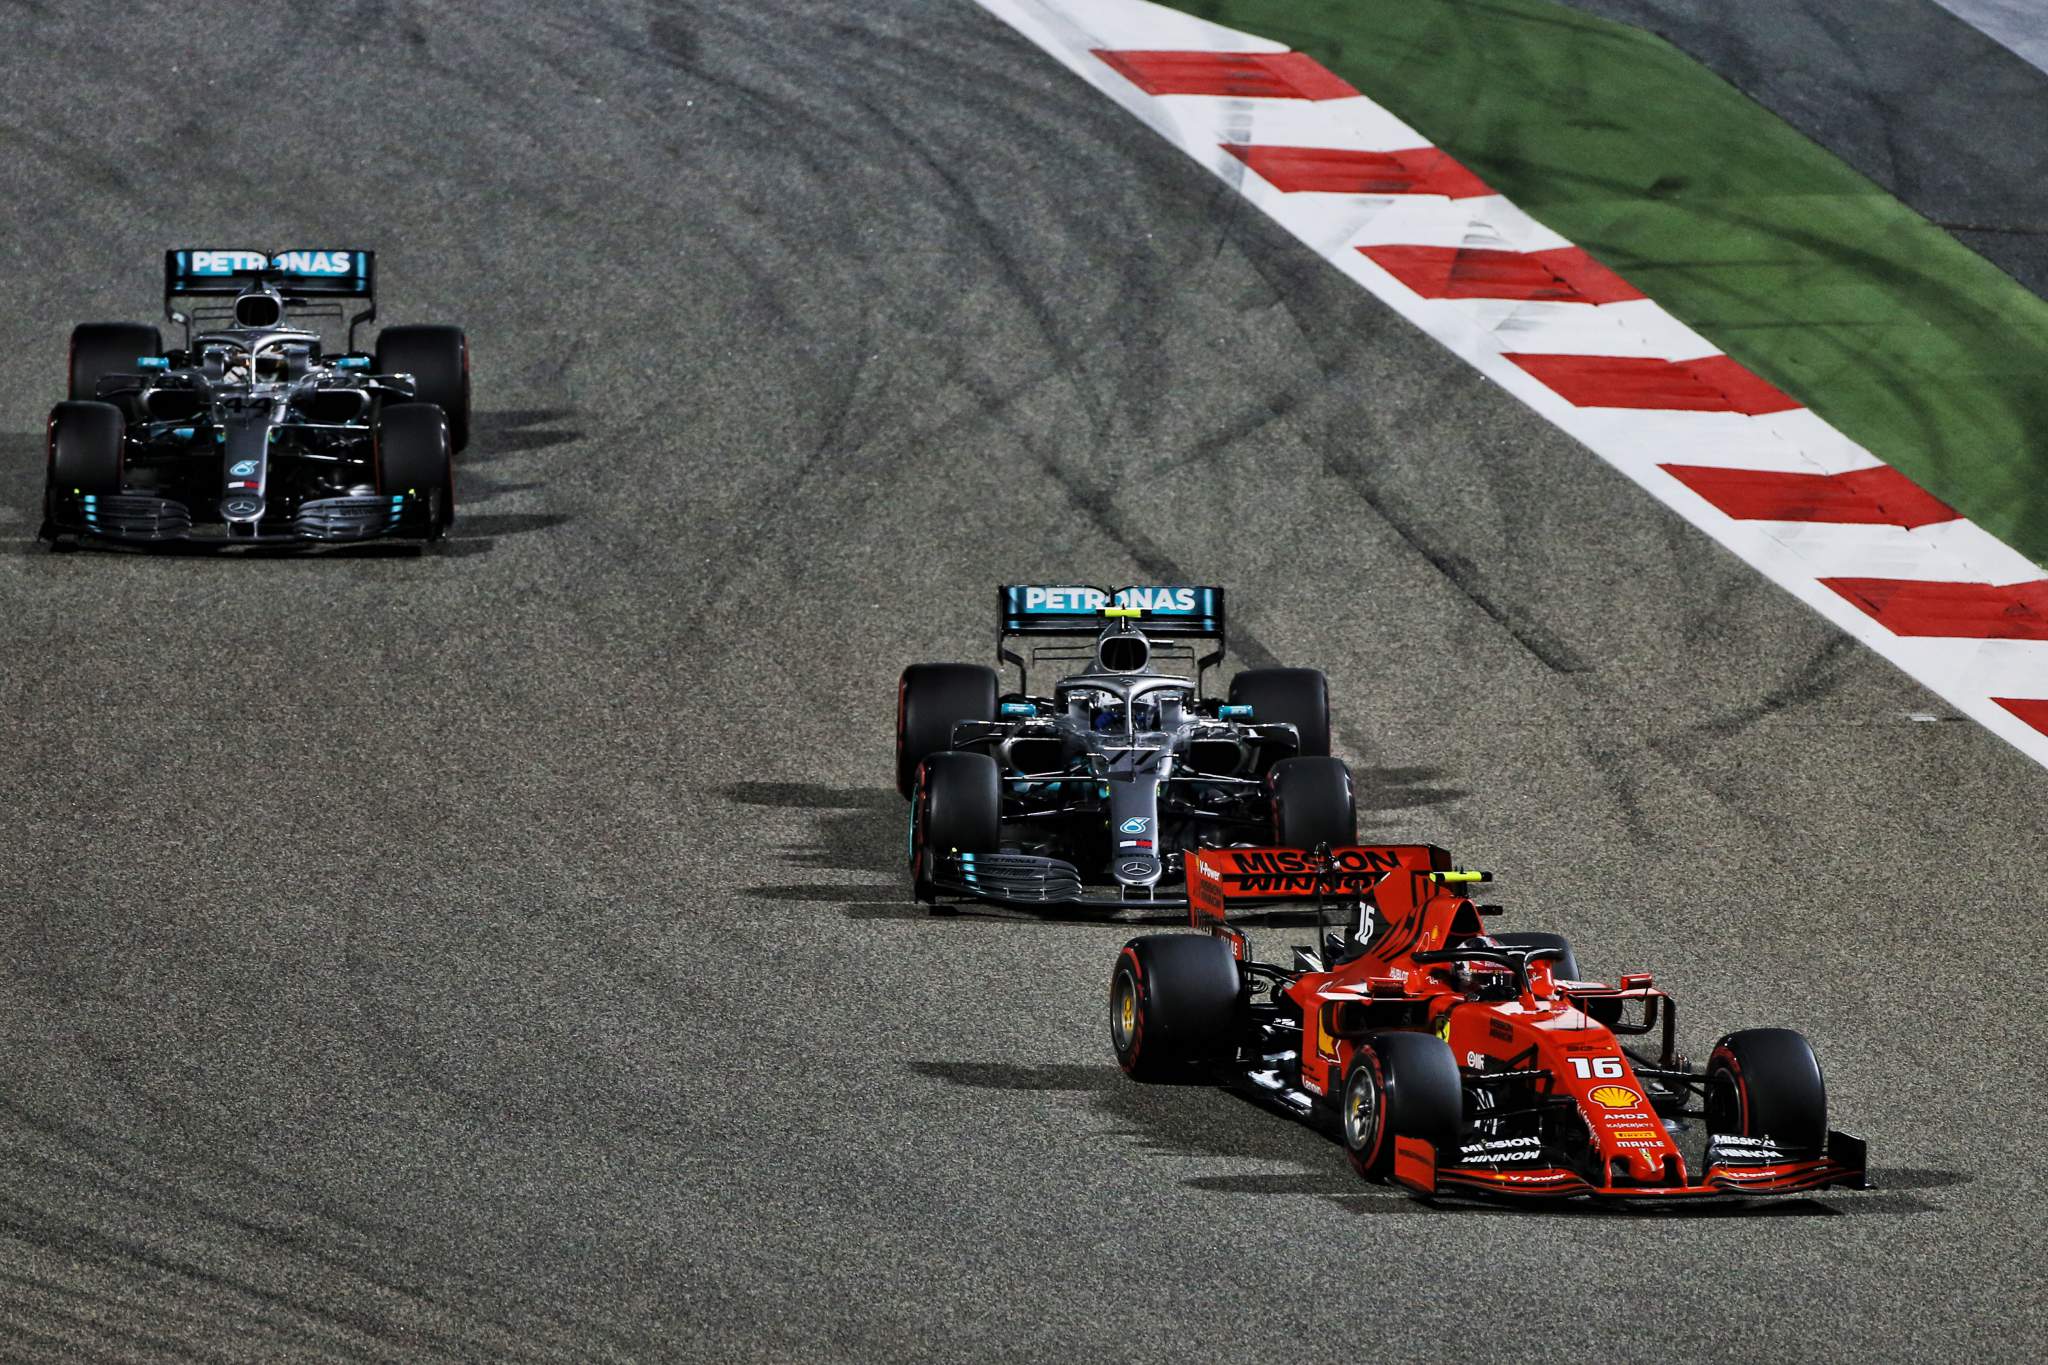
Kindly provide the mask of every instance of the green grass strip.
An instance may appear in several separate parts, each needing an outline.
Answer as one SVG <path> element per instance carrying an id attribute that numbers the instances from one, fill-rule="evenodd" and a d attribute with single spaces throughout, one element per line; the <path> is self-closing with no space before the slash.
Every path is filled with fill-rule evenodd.
<path id="1" fill-rule="evenodd" d="M 1723 350 L 1807 404 L 1843 432 L 2036 562 L 2048 564 L 2048 304 L 1660 37 L 1538 0 L 1172 0 L 1177 9 L 1308 52 L 1462 161 L 1534 217 L 1591 252 Z"/>

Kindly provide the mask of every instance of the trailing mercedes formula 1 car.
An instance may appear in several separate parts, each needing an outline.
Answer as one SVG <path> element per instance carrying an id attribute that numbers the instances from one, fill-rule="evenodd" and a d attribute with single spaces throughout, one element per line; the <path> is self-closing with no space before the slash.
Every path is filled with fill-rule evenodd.
<path id="1" fill-rule="evenodd" d="M 1205 695 L 1201 681 L 1225 656 L 1224 594 L 1220 588 L 1168 586 L 1103 589 L 1058 585 L 999 588 L 997 659 L 1018 669 L 1018 690 L 1003 692 L 995 668 L 968 664 L 919 664 L 904 670 L 899 688 L 896 746 L 897 787 L 911 802 L 909 843 L 915 896 L 925 902 L 961 897 L 1011 905 L 1178 906 L 1182 855 L 1191 849 L 1249 841 L 1306 847 L 1354 840 L 1356 820 L 1349 771 L 1330 754 L 1327 684 L 1322 672 L 1301 668 L 1250 668 L 1231 678 L 1226 699 Z M 1042 694 L 1030 690 L 1033 669 L 1074 666 Z M 1019 639 L 1031 641 L 1028 658 L 1010 648 Z M 1163 671 L 1161 661 L 1185 664 L 1186 672 Z"/>
<path id="2" fill-rule="evenodd" d="M 1490 933 L 1484 921 L 1501 907 L 1474 904 L 1465 889 L 1486 875 L 1454 869 L 1444 849 L 1426 845 L 1337 847 L 1308 854 L 1284 849 L 1201 850 L 1187 855 L 1191 922 L 1209 932 L 1148 935 L 1128 942 L 1112 970 L 1111 1040 L 1121 1068 L 1140 1081 L 1207 1076 L 1258 1091 L 1292 1114 L 1337 1131 L 1357 1171 L 1427 1195 L 1593 1196 L 1644 1201 L 1787 1193 L 1838 1184 L 1867 1189 L 1865 1143 L 1829 1128 L 1822 1073 L 1806 1040 L 1786 1028 L 1749 1029 L 1722 1036 L 1701 1068 L 1675 1052 L 1675 1003 L 1644 973 L 1624 974 L 1614 986 L 1582 980 L 1570 945 L 1554 933 Z M 1270 908 L 1313 901 L 1318 933 L 1286 966 L 1258 961 L 1227 909 Z M 1656 1034 L 1654 1052 L 1636 1043 Z"/>
<path id="3" fill-rule="evenodd" d="M 262 251 L 187 249 L 165 252 L 164 317 L 183 329 L 179 346 L 167 350 L 156 324 L 92 322 L 73 329 L 70 348 L 69 397 L 50 413 L 43 536 L 53 544 L 93 541 L 151 544 L 194 541 L 224 545 L 439 539 L 456 515 L 453 456 L 465 446 L 470 422 L 469 353 L 464 333 L 450 326 L 386 326 L 372 354 L 355 350 L 356 329 L 376 316 L 374 254 L 357 250 Z M 347 323 L 341 352 L 326 352 L 320 325 Z M 364 309 L 346 317 L 343 299 L 361 299 Z"/>

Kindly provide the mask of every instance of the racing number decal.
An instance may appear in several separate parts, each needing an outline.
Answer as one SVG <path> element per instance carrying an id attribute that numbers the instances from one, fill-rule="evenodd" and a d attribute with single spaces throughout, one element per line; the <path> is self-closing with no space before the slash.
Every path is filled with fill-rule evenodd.
<path id="1" fill-rule="evenodd" d="M 1569 1060 L 1578 1078 L 1611 1080 L 1621 1078 L 1624 1073 L 1622 1061 L 1617 1057 L 1600 1057 L 1594 1058 L 1574 1057 Z"/>

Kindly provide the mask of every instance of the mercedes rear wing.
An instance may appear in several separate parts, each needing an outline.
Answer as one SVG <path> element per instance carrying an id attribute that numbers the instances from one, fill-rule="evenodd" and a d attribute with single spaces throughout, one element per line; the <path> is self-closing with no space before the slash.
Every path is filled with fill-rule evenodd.
<path id="1" fill-rule="evenodd" d="M 232 297 L 252 287 L 265 286 L 275 290 L 302 313 L 338 318 L 345 316 L 339 304 L 324 301 L 348 298 L 365 299 L 367 308 L 347 319 L 350 350 L 354 349 L 354 328 L 375 318 L 375 252 L 357 249 L 291 249 L 279 251 L 192 247 L 168 249 L 164 255 L 164 310 L 167 320 L 184 326 L 189 347 L 192 321 L 218 319 L 224 310 L 199 305 L 187 313 L 174 306 L 174 300 Z"/>
<path id="2" fill-rule="evenodd" d="M 1028 691 L 1030 666 L 1041 660 L 1066 662 L 1092 659 L 1092 641 L 1112 621 L 1128 621 L 1155 642 L 1157 654 L 1185 657 L 1199 683 L 1203 672 L 1224 660 L 1226 645 L 1224 588 L 1212 586 L 1134 585 L 1111 589 L 1069 584 L 1035 584 L 998 587 L 998 660 L 1020 668 L 1020 690 Z M 1028 659 L 1009 648 L 1012 640 L 1021 637 L 1046 640 L 1033 646 Z M 1214 649 L 1201 653 L 1196 644 L 1213 641 Z"/>

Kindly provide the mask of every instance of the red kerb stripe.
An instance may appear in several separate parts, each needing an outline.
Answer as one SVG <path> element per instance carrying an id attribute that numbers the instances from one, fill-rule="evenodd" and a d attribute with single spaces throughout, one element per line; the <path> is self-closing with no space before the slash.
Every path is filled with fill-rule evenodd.
<path id="1" fill-rule="evenodd" d="M 1999 698 L 1994 696 L 1993 700 L 2031 727 L 2048 735 L 2048 699 Z"/>
<path id="2" fill-rule="evenodd" d="M 1818 581 L 1859 607 L 1897 635 L 1914 637 L 2048 641 L 2048 578 L 2003 587 L 1984 584 L 1860 578 L 1824 578 Z"/>
<path id="3" fill-rule="evenodd" d="M 1506 357 L 1577 406 L 1642 409 L 1672 409 L 1734 412 L 1759 415 L 1799 408 L 1798 402 L 1723 354 L 1684 362 L 1642 357 L 1510 354 Z"/>
<path id="4" fill-rule="evenodd" d="M 1360 251 L 1422 297 L 1444 299 L 1491 299 L 1601 304 L 1644 298 L 1642 294 L 1576 246 L 1526 253 L 1487 248 L 1386 245 L 1359 247 Z"/>
<path id="5" fill-rule="evenodd" d="M 1225 149 L 1282 192 L 1316 192 L 1379 195 L 1420 194 L 1464 198 L 1488 196 L 1494 192 L 1478 176 L 1437 148 L 1423 147 L 1384 152 L 1308 147 L 1224 144 Z"/>
<path id="6" fill-rule="evenodd" d="M 1093 53 L 1150 95 L 1201 95 L 1319 100 L 1355 97 L 1357 90 L 1303 53 L 1232 53 L 1143 50 L 1118 51 L 1098 49 Z"/>
<path id="7" fill-rule="evenodd" d="M 1663 468 L 1724 513 L 1736 519 L 1896 525 L 1909 529 L 1954 520 L 1959 514 L 1888 465 L 1829 475 L 1808 474 L 1665 464 Z"/>

